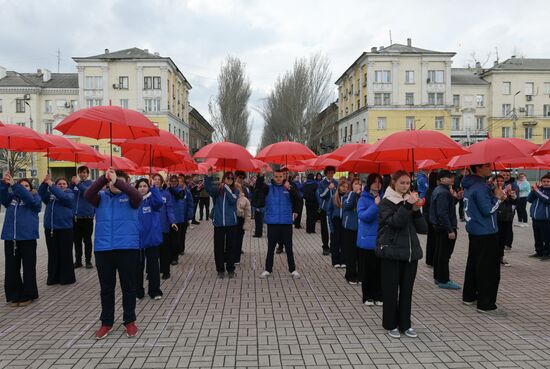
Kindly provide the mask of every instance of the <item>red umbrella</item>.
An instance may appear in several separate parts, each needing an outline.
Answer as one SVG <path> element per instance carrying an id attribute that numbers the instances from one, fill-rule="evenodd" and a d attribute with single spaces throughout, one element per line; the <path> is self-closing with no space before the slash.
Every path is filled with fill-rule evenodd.
<path id="1" fill-rule="evenodd" d="M 443 162 L 437 162 L 433 160 L 429 159 L 418 161 L 417 160 L 416 164 L 419 170 L 430 170 L 443 169 L 448 167 L 447 163 Z"/>
<path id="2" fill-rule="evenodd" d="M 159 135 L 159 129 L 146 117 L 142 114 L 136 111 L 115 106 L 98 106 L 79 110 L 69 115 L 58 124 L 55 129 L 67 135 L 72 135 L 83 136 L 98 139 L 111 139 L 115 138 L 134 139 L 142 137 Z M 112 146 L 110 156 L 112 157 Z"/>
<path id="3" fill-rule="evenodd" d="M 165 172 L 167 171 L 166 168 L 160 168 L 154 167 L 152 168 L 148 166 L 144 166 L 146 167 L 140 167 L 135 170 L 131 171 L 127 171 L 131 174 L 138 175 L 144 175 L 154 173 Z"/>
<path id="4" fill-rule="evenodd" d="M 37 152 L 44 151 L 49 147 L 55 146 L 48 139 L 37 132 L 29 128 L 21 126 L 9 124 L 0 126 L 0 148 L 20 152 Z"/>
<path id="5" fill-rule="evenodd" d="M 161 129 L 158 136 L 154 136 L 142 137 L 134 139 L 113 139 L 113 144 L 120 146 L 124 149 L 136 148 L 141 149 L 150 149 L 153 145 L 155 151 L 188 151 L 188 147 L 175 135 L 167 131 Z"/>
<path id="6" fill-rule="evenodd" d="M 370 173 L 389 174 L 401 170 L 408 170 L 407 166 L 410 170 L 410 164 L 398 161 L 376 162 L 368 160 L 362 159 L 361 158 L 365 150 L 360 150 L 346 157 L 338 167 L 338 171 L 346 171 L 356 173 Z"/>
<path id="7" fill-rule="evenodd" d="M 546 140 L 538 149 L 533 155 L 537 155 L 535 156 L 542 155 L 546 155 L 550 154 L 550 140 Z"/>
<path id="8" fill-rule="evenodd" d="M 299 160 L 306 160 L 316 158 L 315 153 L 301 143 L 288 141 L 283 141 L 269 145 L 260 151 L 255 157 L 265 162 L 281 164 L 295 164 Z"/>
<path id="9" fill-rule="evenodd" d="M 133 162 L 127 158 L 115 156 L 111 157 L 106 155 L 102 155 L 102 160 L 97 162 L 89 162 L 85 164 L 92 169 L 97 169 L 107 171 L 111 166 L 115 169 L 130 172 L 132 172 L 138 169 L 138 166 Z"/>
<path id="10" fill-rule="evenodd" d="M 447 136 L 437 131 L 422 130 L 416 131 L 402 131 L 394 133 L 382 139 L 373 145 L 366 151 L 362 158 L 375 161 L 400 161 L 413 163 L 417 160 L 431 159 L 435 161 L 440 161 L 447 158 L 468 153 L 466 149 Z"/>
<path id="11" fill-rule="evenodd" d="M 338 160 L 342 160 L 347 157 L 351 154 L 359 150 L 362 150 L 371 146 L 370 144 L 364 143 L 351 143 L 342 146 L 338 148 L 331 153 L 328 154 L 328 158 L 336 159 Z"/>
<path id="12" fill-rule="evenodd" d="M 223 141 L 225 142 L 218 142 L 209 144 L 201 148 L 194 156 L 194 158 L 201 158 L 206 159 L 210 158 L 233 159 L 252 159 L 253 157 L 243 146 L 233 143 Z"/>
<path id="13" fill-rule="evenodd" d="M 531 155 L 538 149 L 537 145 L 525 140 L 514 138 L 490 138 L 476 143 L 468 147 L 470 153 L 452 158 L 448 164 L 451 167 L 463 167 L 476 164 L 493 163 L 499 162 L 513 167 L 514 163 L 519 164 L 537 164 L 536 160 Z"/>
<path id="14" fill-rule="evenodd" d="M 331 166 L 338 167 L 340 164 L 342 159 L 336 160 L 338 159 L 329 158 L 330 154 L 323 154 L 316 158 L 305 160 L 300 160 L 296 162 L 296 164 L 305 166 L 310 169 L 322 169 L 327 166 Z"/>
<path id="15" fill-rule="evenodd" d="M 185 153 L 187 153 L 187 160 L 193 161 L 191 157 L 187 151 L 174 152 L 170 151 L 159 151 L 152 148 L 152 150 L 148 149 L 147 150 L 134 148 L 126 150 L 123 149 L 123 157 L 127 158 L 136 163 L 138 167 L 144 166 L 157 167 L 167 167 L 181 163 L 183 163 L 186 159 Z"/>
<path id="16" fill-rule="evenodd" d="M 64 161 L 68 161 L 76 163 L 83 162 L 98 162 L 103 160 L 103 156 L 98 152 L 94 149 L 88 145 L 80 143 L 73 143 L 76 148 L 73 152 L 63 148 L 53 147 L 48 150 L 46 156 L 54 160 Z"/>
<path id="17" fill-rule="evenodd" d="M 289 165 L 285 167 L 290 171 L 295 172 L 305 172 L 310 169 L 309 167 L 303 164 L 289 164 Z"/>
<path id="18" fill-rule="evenodd" d="M 206 160 L 205 163 L 210 166 L 217 170 L 222 171 L 231 171 L 240 170 L 246 172 L 260 172 L 263 167 L 269 167 L 269 165 L 259 160 L 255 159 L 218 159 L 212 158 Z"/>

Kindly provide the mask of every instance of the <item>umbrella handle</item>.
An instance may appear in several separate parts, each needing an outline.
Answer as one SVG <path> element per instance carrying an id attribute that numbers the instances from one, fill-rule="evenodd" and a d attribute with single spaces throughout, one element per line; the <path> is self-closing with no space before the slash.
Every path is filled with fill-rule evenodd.
<path id="1" fill-rule="evenodd" d="M 110 166 L 111 168 L 113 164 L 113 160 L 112 143 L 112 122 L 109 122 L 110 138 Z"/>

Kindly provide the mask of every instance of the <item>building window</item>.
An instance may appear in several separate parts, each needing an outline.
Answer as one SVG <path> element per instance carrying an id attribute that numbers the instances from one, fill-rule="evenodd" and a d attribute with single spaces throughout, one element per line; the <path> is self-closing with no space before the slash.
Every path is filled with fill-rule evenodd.
<path id="1" fill-rule="evenodd" d="M 451 130 L 454 131 L 459 131 L 460 129 L 460 117 L 454 116 L 452 118 L 452 125 Z"/>
<path id="2" fill-rule="evenodd" d="M 550 95 L 550 82 L 545 82 L 544 85 L 544 94 Z"/>
<path id="3" fill-rule="evenodd" d="M 484 107 L 484 95 L 476 95 L 476 106 L 479 107 Z"/>
<path id="4" fill-rule="evenodd" d="M 485 128 L 484 117 L 482 116 L 477 116 L 476 119 L 476 130 L 484 130 Z"/>
<path id="5" fill-rule="evenodd" d="M 386 128 L 386 117 L 378 117 L 377 120 L 377 126 L 378 130 L 385 130 Z"/>
<path id="6" fill-rule="evenodd" d="M 76 100 L 70 100 L 71 107 L 70 105 L 70 107 L 71 111 L 75 111 L 78 107 L 78 101 Z"/>
<path id="7" fill-rule="evenodd" d="M 391 93 L 375 93 L 375 105 L 390 105 L 391 103 Z"/>
<path id="8" fill-rule="evenodd" d="M 533 127 L 524 127 L 524 139 L 529 140 L 531 140 L 533 137 Z"/>
<path id="9" fill-rule="evenodd" d="M 129 81 L 128 76 L 119 76 L 119 83 L 118 88 L 121 89 L 128 89 L 129 87 Z"/>
<path id="10" fill-rule="evenodd" d="M 120 106 L 125 109 L 128 109 L 128 99 L 120 99 Z"/>
<path id="11" fill-rule="evenodd" d="M 391 83 L 391 71 L 387 70 L 377 70 L 379 71 L 375 71 L 375 83 Z"/>
<path id="12" fill-rule="evenodd" d="M 427 83 L 431 84 L 438 83 L 444 83 L 444 71 L 442 70 L 429 70 L 428 73 L 428 79 Z"/>
<path id="13" fill-rule="evenodd" d="M 4 100 L 0 99 L 0 114 L 3 110 L 3 101 Z"/>
<path id="14" fill-rule="evenodd" d="M 53 111 L 53 105 L 51 100 L 45 100 L 45 113 L 52 113 Z"/>
<path id="15" fill-rule="evenodd" d="M 436 95 L 436 99 L 437 105 L 443 105 L 444 103 L 444 94 L 442 93 L 437 93 Z"/>
<path id="16" fill-rule="evenodd" d="M 428 104 L 431 105 L 443 105 L 444 94 L 442 93 L 428 93 Z"/>
<path id="17" fill-rule="evenodd" d="M 48 134 L 52 134 L 53 132 L 53 122 L 49 121 L 45 121 L 44 126 L 45 124 L 45 133 Z"/>
<path id="18" fill-rule="evenodd" d="M 502 127 L 502 138 L 509 138 L 510 136 L 510 127 Z"/>
<path id="19" fill-rule="evenodd" d="M 532 104 L 526 104 L 525 109 L 525 114 L 527 117 L 531 117 L 534 116 L 534 105 Z"/>
<path id="20" fill-rule="evenodd" d="M 144 77 L 144 85 L 143 89 L 146 90 L 152 89 L 152 77 Z"/>
<path id="21" fill-rule="evenodd" d="M 406 93 L 405 96 L 405 104 L 408 105 L 414 105 L 414 93 Z"/>
<path id="22" fill-rule="evenodd" d="M 455 95 L 457 94 L 453 95 L 453 106 L 458 107 L 460 106 L 460 95 Z"/>
<path id="23" fill-rule="evenodd" d="M 86 104 L 87 108 L 90 108 L 94 106 L 102 106 L 102 99 L 86 99 Z"/>
<path id="24" fill-rule="evenodd" d="M 405 71 L 405 83 L 408 84 L 414 84 L 414 71 L 408 70 L 410 71 Z"/>
<path id="25" fill-rule="evenodd" d="M 353 134 L 353 124 L 350 125 L 349 137 L 349 141 L 351 142 Z"/>
<path id="26" fill-rule="evenodd" d="M 502 93 L 505 95 L 510 95 L 511 93 L 511 82 L 503 82 L 502 87 Z"/>
<path id="27" fill-rule="evenodd" d="M 502 115 L 503 117 L 509 115 L 511 111 L 511 104 L 502 104 Z"/>
<path id="28" fill-rule="evenodd" d="M 86 76 L 85 79 L 85 89 L 88 90 L 99 90 L 103 89 L 103 85 L 102 83 L 103 77 L 101 76 Z"/>
<path id="29" fill-rule="evenodd" d="M 23 99 L 16 99 L 16 113 L 25 113 L 25 100 Z"/>
<path id="30" fill-rule="evenodd" d="M 153 89 L 161 89 L 161 77 L 153 77 Z"/>
<path id="31" fill-rule="evenodd" d="M 344 127 L 344 132 L 343 141 L 346 142 L 347 142 L 347 135 L 348 129 L 347 131 L 347 126 Z"/>
<path id="32" fill-rule="evenodd" d="M 546 117 L 550 117 L 550 105 L 546 104 L 544 105 L 543 106 L 543 115 Z"/>
<path id="33" fill-rule="evenodd" d="M 529 96 L 535 95 L 534 94 L 534 83 L 532 82 L 526 82 L 525 85 L 525 94 Z"/>
<path id="34" fill-rule="evenodd" d="M 444 126 L 444 118 L 442 117 L 435 117 L 435 129 L 438 130 L 443 130 Z"/>
<path id="35" fill-rule="evenodd" d="M 21 127 L 25 127 L 26 123 L 25 125 L 25 122 L 20 122 L 16 123 L 16 125 Z"/>
<path id="36" fill-rule="evenodd" d="M 548 127 L 544 127 L 543 132 L 543 139 L 546 140 L 550 139 L 550 128 Z"/>
<path id="37" fill-rule="evenodd" d="M 415 128 L 415 117 L 411 116 L 407 116 L 406 118 L 405 125 L 405 129 L 408 130 L 414 130 Z"/>
<path id="38" fill-rule="evenodd" d="M 144 111 L 147 112 L 155 112 L 160 111 L 161 101 L 160 99 L 144 99 Z"/>

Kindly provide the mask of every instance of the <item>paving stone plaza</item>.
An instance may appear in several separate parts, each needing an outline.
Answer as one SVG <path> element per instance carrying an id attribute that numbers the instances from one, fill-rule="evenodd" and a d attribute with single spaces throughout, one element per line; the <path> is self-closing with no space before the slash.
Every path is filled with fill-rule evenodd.
<path id="1" fill-rule="evenodd" d="M 331 268 L 330 257 L 321 255 L 320 234 L 306 234 L 304 229 L 294 230 L 294 247 L 297 267 L 303 278 L 294 281 L 286 270 L 286 254 L 276 255 L 273 277 L 266 280 L 259 279 L 267 248 L 266 238 L 252 238 L 250 232 L 246 232 L 243 258 L 235 279 L 217 279 L 213 256 L 212 223 L 204 222 L 188 231 L 186 253 L 179 265 L 172 267 L 172 278 L 162 282 L 163 300 L 155 301 L 147 297 L 136 304 L 138 337 L 127 338 L 121 324 L 121 294 L 117 295 L 115 328 L 105 340 L 96 341 L 93 334 L 99 326 L 100 303 L 98 278 L 95 270 L 77 269 L 77 284 L 69 286 L 46 286 L 47 253 L 43 235 L 39 243 L 37 272 L 40 298 L 28 307 L 12 308 L 4 303 L 0 304 L 0 368 L 314 368 L 550 368 L 550 263 L 527 257 L 533 252 L 532 229 L 514 227 L 515 239 L 512 251 L 506 253 L 512 267 L 502 268 L 498 304 L 509 316 L 497 318 L 478 314 L 475 308 L 461 304 L 461 291 L 443 290 L 434 286 L 431 269 L 420 261 L 413 299 L 413 323 L 419 334 L 418 338 L 390 339 L 381 325 L 381 307 L 368 307 L 361 304 L 361 287 L 347 284 L 342 270 Z M 451 261 L 451 278 L 462 285 L 467 253 L 467 238 L 461 222 L 457 245 Z M 4 256 L 2 252 L 0 263 L 0 275 L 4 275 Z M 5 301 L 3 288 L 0 298 Z"/>

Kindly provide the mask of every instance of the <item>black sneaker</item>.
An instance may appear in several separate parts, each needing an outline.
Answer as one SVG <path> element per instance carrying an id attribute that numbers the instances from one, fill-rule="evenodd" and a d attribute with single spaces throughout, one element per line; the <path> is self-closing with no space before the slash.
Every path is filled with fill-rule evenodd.
<path id="1" fill-rule="evenodd" d="M 162 278 L 164 280 L 166 280 L 170 278 L 170 273 L 163 273 Z"/>
<path id="2" fill-rule="evenodd" d="M 330 251 L 327 249 L 323 249 L 322 255 L 323 254 L 325 256 L 330 255 Z"/>
<path id="3" fill-rule="evenodd" d="M 88 269 L 92 269 L 93 267 L 92 263 L 89 261 L 87 261 L 85 266 L 87 270 Z"/>
<path id="4" fill-rule="evenodd" d="M 75 261 L 74 266 L 75 269 L 83 267 L 83 264 L 80 262 L 76 262 Z"/>
<path id="5" fill-rule="evenodd" d="M 217 276 L 218 276 L 219 279 L 223 279 L 225 274 L 223 273 L 225 272 L 218 272 Z"/>
<path id="6" fill-rule="evenodd" d="M 234 271 L 232 272 L 228 272 L 228 278 L 231 279 L 235 278 L 236 275 Z"/>
<path id="7" fill-rule="evenodd" d="M 196 225 L 200 225 L 200 222 L 196 221 L 192 221 L 191 224 Z"/>
<path id="8" fill-rule="evenodd" d="M 276 249 L 276 253 L 279 254 L 281 254 L 283 252 L 283 248 L 280 248 L 280 247 Z"/>
<path id="9" fill-rule="evenodd" d="M 550 260 L 550 255 L 545 255 L 543 257 L 542 255 L 539 259 L 542 261 L 545 261 Z"/>
<path id="10" fill-rule="evenodd" d="M 529 257 L 534 258 L 540 258 L 544 256 L 541 255 L 536 253 L 534 254 L 529 255 Z"/>
<path id="11" fill-rule="evenodd" d="M 177 265 L 178 263 L 178 261 L 177 260 L 173 260 L 171 263 L 171 265 Z"/>

